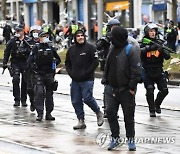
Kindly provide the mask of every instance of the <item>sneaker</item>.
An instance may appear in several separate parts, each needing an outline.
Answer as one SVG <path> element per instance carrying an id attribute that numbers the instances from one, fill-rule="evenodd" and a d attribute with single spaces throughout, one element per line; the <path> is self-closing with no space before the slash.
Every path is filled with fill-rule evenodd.
<path id="1" fill-rule="evenodd" d="M 103 115 L 103 114 L 100 110 L 97 114 L 96 112 L 97 120 L 97 122 L 98 126 L 102 126 L 104 122 Z"/>
<path id="2" fill-rule="evenodd" d="M 156 106 L 156 110 L 155 108 L 156 113 L 161 114 L 161 110 L 160 106 Z"/>
<path id="3" fill-rule="evenodd" d="M 28 106 L 26 102 L 21 102 L 22 106 L 23 107 L 27 107 Z"/>
<path id="4" fill-rule="evenodd" d="M 155 111 L 151 111 L 150 113 L 150 117 L 156 117 Z"/>
<path id="5" fill-rule="evenodd" d="M 55 120 L 55 116 L 54 118 L 51 114 L 46 114 L 45 119 L 48 120 L 54 121 Z"/>
<path id="6" fill-rule="evenodd" d="M 112 137 L 110 142 L 108 146 L 108 150 L 112 150 L 117 148 L 123 145 L 123 144 L 122 140 L 118 137 L 116 138 Z"/>
<path id="7" fill-rule="evenodd" d="M 136 151 L 136 146 L 134 140 L 128 140 L 128 145 L 129 151 Z"/>
<path id="8" fill-rule="evenodd" d="M 79 129 L 85 129 L 86 127 L 86 123 L 85 125 L 84 119 L 80 119 L 79 118 L 78 123 L 77 125 L 73 127 L 74 130 Z"/>
<path id="9" fill-rule="evenodd" d="M 20 102 L 19 101 L 15 101 L 14 105 L 12 106 L 16 107 L 20 106 Z"/>

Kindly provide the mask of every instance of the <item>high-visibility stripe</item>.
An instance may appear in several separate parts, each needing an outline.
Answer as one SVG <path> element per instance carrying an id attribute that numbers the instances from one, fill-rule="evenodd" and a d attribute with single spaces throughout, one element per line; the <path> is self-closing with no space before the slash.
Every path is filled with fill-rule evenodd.
<path id="1" fill-rule="evenodd" d="M 146 56 L 149 58 L 152 56 L 159 57 L 160 53 L 158 50 L 153 51 L 147 52 Z"/>

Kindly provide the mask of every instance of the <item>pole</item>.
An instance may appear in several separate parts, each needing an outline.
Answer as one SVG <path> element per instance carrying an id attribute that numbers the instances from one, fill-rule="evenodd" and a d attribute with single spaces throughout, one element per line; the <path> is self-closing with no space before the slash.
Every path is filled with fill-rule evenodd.
<path id="1" fill-rule="evenodd" d="M 133 0 L 129 0 L 129 4 L 130 2 L 129 7 L 129 17 L 130 15 L 129 20 L 129 26 L 132 28 L 134 28 L 134 14 L 133 10 L 134 12 L 134 7 Z"/>
<path id="2" fill-rule="evenodd" d="M 103 0 L 98 0 L 97 3 L 97 11 L 98 15 L 97 13 L 98 17 L 98 38 L 102 37 L 103 22 Z"/>

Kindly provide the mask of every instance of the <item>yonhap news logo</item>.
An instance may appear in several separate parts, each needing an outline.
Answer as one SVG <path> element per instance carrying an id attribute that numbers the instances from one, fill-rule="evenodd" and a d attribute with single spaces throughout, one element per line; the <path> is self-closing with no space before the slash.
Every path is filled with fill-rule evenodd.
<path id="1" fill-rule="evenodd" d="M 174 144 L 176 140 L 174 136 L 154 136 L 150 137 L 136 137 L 134 138 L 134 142 L 137 144 Z M 100 147 L 104 148 L 108 147 L 108 143 L 109 144 L 111 140 L 111 136 L 110 133 L 102 133 L 98 134 L 96 138 L 96 142 Z M 122 144 L 124 144 L 128 143 L 128 139 L 125 137 L 120 137 L 119 139 Z"/>

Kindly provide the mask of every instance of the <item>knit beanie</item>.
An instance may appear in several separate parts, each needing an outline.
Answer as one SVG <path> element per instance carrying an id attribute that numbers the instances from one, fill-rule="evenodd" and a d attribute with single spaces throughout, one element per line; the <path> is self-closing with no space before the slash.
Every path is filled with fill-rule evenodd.
<path id="1" fill-rule="evenodd" d="M 117 48 L 121 48 L 125 47 L 128 43 L 127 39 L 128 37 L 128 33 L 126 29 L 122 27 L 118 26 L 117 26 L 113 28 L 112 31 L 112 44 Z"/>

